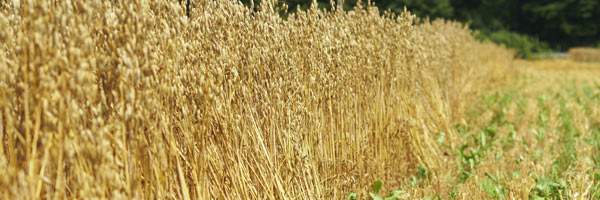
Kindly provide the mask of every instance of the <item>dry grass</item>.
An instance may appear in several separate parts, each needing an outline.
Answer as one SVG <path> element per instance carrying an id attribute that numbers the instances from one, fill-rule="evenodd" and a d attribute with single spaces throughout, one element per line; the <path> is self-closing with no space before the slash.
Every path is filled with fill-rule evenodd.
<path id="1" fill-rule="evenodd" d="M 569 49 L 568 56 L 569 59 L 574 61 L 583 62 L 600 62 L 600 49 L 592 48 L 578 47 L 580 48 L 573 48 Z"/>
<path id="2" fill-rule="evenodd" d="M 438 132 L 446 132 L 449 146 L 457 144 L 457 135 L 451 123 L 462 118 L 467 108 L 483 90 L 512 76 L 512 53 L 496 45 L 478 43 L 467 28 L 458 23 L 441 21 L 415 25 L 411 14 L 382 16 L 375 7 L 358 7 L 351 11 L 323 11 L 313 8 L 282 20 L 271 7 L 274 1 L 265 1 L 257 12 L 231 1 L 196 1 L 189 19 L 177 1 L 41 1 L 4 2 L 0 12 L 0 99 L 0 192 L 2 199 L 53 198 L 178 199 L 341 199 L 349 190 L 364 191 L 374 180 L 381 179 L 390 187 L 401 186 L 401 179 L 415 173 L 418 163 L 427 166 L 435 177 L 442 176 L 446 166 L 454 162 L 443 154 L 434 137 Z M 450 185 L 438 182 L 432 188 L 443 191 Z"/>
<path id="3" fill-rule="evenodd" d="M 600 199 L 600 131 L 600 68 L 599 64 L 580 63 L 569 60 L 553 60 L 527 61 L 519 60 L 514 63 L 518 68 L 518 78 L 511 80 L 508 84 L 490 89 L 483 94 L 478 102 L 473 102 L 467 115 L 462 122 L 457 123 L 456 130 L 461 133 L 454 141 L 454 147 L 444 147 L 450 155 L 441 157 L 447 160 L 444 170 L 434 171 L 435 177 L 408 179 L 390 189 L 401 189 L 410 195 L 407 199 L 423 199 L 427 197 L 434 199 L 438 196 L 444 199 Z M 413 173 L 418 177 L 423 175 Z"/>
<path id="4" fill-rule="evenodd" d="M 521 79 L 509 86 L 490 91 L 491 96 L 499 94 L 497 101 L 489 107 L 480 110 L 480 114 L 468 121 L 469 126 L 473 128 L 471 132 L 475 135 L 493 124 L 497 129 L 494 136 L 477 167 L 472 172 L 472 177 L 455 189 L 460 199 L 487 199 L 493 197 L 482 187 L 482 182 L 490 180 L 485 173 L 496 175 L 498 187 L 505 189 L 504 199 L 531 199 L 536 187 L 543 185 L 540 179 L 545 176 L 562 186 L 556 193 L 543 197 L 547 199 L 597 199 L 600 194 L 599 180 L 594 177 L 598 169 L 598 150 L 597 145 L 600 128 L 600 66 L 566 60 L 543 60 L 534 62 L 524 61 L 515 62 L 520 68 Z M 469 144 L 469 137 L 464 142 Z M 564 196 L 552 196 L 559 194 Z"/>

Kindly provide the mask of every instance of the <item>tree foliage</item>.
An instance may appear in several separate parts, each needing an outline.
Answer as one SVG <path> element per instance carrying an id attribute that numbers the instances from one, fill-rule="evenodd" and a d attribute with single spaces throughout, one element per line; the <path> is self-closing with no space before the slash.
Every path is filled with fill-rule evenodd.
<path id="1" fill-rule="evenodd" d="M 395 13 L 400 13 L 404 11 L 404 7 L 421 18 L 442 18 L 453 19 L 470 24 L 473 29 L 479 30 L 487 35 L 491 35 L 496 32 L 512 32 L 541 40 L 549 44 L 554 50 L 564 50 L 573 46 L 594 46 L 600 43 L 600 1 L 596 0 L 371 0 L 382 11 L 390 10 Z M 312 1 L 308 0 L 284 0 L 289 7 L 288 12 L 294 12 L 297 8 L 307 9 Z M 357 4 L 357 0 L 345 0 L 344 9 L 349 9 Z M 320 8 L 329 8 L 330 0 L 317 0 Z M 249 5 L 250 0 L 241 0 Z M 342 2 L 339 0 L 334 0 L 334 2 Z"/>

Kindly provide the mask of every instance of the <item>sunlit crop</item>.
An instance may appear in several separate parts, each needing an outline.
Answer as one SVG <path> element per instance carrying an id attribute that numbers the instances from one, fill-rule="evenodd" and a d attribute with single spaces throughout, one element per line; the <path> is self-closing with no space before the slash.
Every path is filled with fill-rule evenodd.
<path id="1" fill-rule="evenodd" d="M 475 40 L 471 31 L 460 23 L 444 21 L 417 23 L 409 12 L 399 15 L 381 13 L 373 6 L 357 7 L 350 11 L 311 9 L 292 14 L 283 20 L 273 8 L 274 1 L 263 1 L 257 11 L 234 1 L 195 1 L 187 18 L 184 6 L 176 1 L 58 1 L 42 0 L 38 1 L 3 1 L 0 11 L 0 199 L 85 199 L 94 198 L 129 199 L 344 199 L 349 191 L 367 191 L 375 180 L 382 180 L 386 186 L 381 193 L 387 193 L 404 184 L 402 180 L 426 169 L 432 176 L 413 179 L 416 186 L 427 187 L 427 180 L 442 177 L 455 153 L 444 148 L 462 145 L 463 139 L 453 124 L 465 118 L 469 109 L 487 89 L 510 80 L 515 74 L 512 64 L 513 53 L 496 45 Z M 451 185 L 439 183 L 435 186 L 438 191 L 451 191 Z M 413 191 L 410 197 L 420 196 Z"/>

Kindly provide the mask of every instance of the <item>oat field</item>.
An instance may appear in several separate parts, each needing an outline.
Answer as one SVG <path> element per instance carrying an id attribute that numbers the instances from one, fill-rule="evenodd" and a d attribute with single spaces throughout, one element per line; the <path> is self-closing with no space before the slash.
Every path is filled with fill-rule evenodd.
<path id="1" fill-rule="evenodd" d="M 0 2 L 0 199 L 365 199 L 390 194 L 389 199 L 589 199 L 600 198 L 600 65 L 565 60 L 525 61 L 514 59 L 514 52 L 498 45 L 474 40 L 474 33 L 462 23 L 441 20 L 421 22 L 408 12 L 400 15 L 379 12 L 373 5 L 359 6 L 347 12 L 340 9 L 320 10 L 315 6 L 282 19 L 270 0 L 249 8 L 236 1 L 196 1 L 187 17 L 186 6 L 175 1 L 48 0 L 32 1 L 14 1 Z"/>

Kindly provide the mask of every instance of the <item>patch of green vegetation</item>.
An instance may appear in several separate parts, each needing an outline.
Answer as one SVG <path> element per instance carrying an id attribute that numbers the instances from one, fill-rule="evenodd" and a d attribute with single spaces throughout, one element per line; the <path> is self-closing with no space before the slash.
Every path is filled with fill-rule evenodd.
<path id="1" fill-rule="evenodd" d="M 556 182 L 556 181 L 546 177 L 543 177 L 536 179 L 536 185 L 532 189 L 530 193 L 529 198 L 533 200 L 556 199 L 564 199 L 564 195 L 566 195 L 566 191 L 565 193 L 566 187 L 564 181 Z"/>
<path id="2" fill-rule="evenodd" d="M 479 164 L 490 159 L 501 160 L 510 149 L 521 146 L 527 151 L 514 161 L 517 165 L 526 162 L 532 162 L 537 165 L 548 163 L 546 159 L 553 158 L 543 174 L 530 173 L 526 174 L 517 169 L 507 169 L 508 171 L 485 172 L 486 178 L 477 177 L 478 185 L 487 195 L 489 199 L 508 199 L 508 182 L 513 179 L 528 177 L 535 178 L 535 184 L 529 191 L 529 199 L 569 199 L 573 185 L 566 178 L 572 175 L 571 171 L 580 157 L 577 150 L 578 140 L 582 134 L 587 136 L 582 140 L 593 149 L 593 154 L 590 159 L 594 164 L 594 168 L 585 172 L 593 178 L 587 198 L 600 199 L 600 124 L 593 121 L 598 119 L 592 113 L 594 106 L 600 105 L 600 85 L 574 81 L 563 81 L 556 79 L 562 89 L 547 88 L 544 93 L 536 96 L 525 96 L 520 93 L 517 86 L 513 89 L 501 91 L 494 91 L 482 97 L 469 114 L 470 119 L 463 123 L 456 123 L 453 128 L 463 140 L 463 144 L 454 148 L 444 144 L 447 135 L 444 131 L 437 134 L 437 143 L 443 147 L 454 152 L 458 163 L 457 176 L 451 187 L 451 191 L 447 193 L 449 200 L 458 198 L 457 189 L 463 184 L 475 176 Z M 430 171 L 423 165 L 419 165 L 415 174 L 408 178 L 407 182 L 411 187 L 418 188 L 426 185 L 431 177 Z M 532 98 L 537 101 L 538 113 L 536 118 L 528 124 L 522 124 L 521 120 L 526 108 L 527 98 Z M 581 106 L 585 111 L 586 116 L 591 123 L 588 132 L 581 133 L 574 118 L 576 110 L 571 106 Z M 517 106 L 517 121 L 513 122 L 506 119 L 508 109 L 514 102 Z M 524 138 L 518 138 L 519 133 L 517 127 L 529 126 L 528 132 L 519 134 L 534 134 L 535 142 Z M 492 112 L 491 117 L 484 121 L 480 120 L 481 114 Z M 375 186 L 370 198 L 375 199 L 384 198 L 376 195 L 378 191 Z M 440 195 L 432 197 L 423 197 L 420 199 L 441 199 Z M 554 113 L 555 109 L 551 106 L 558 106 L 558 113 Z M 549 136 L 558 140 L 548 140 Z"/>
<path id="3" fill-rule="evenodd" d="M 481 183 L 481 188 L 489 195 L 494 199 L 496 200 L 503 199 L 507 196 L 508 191 L 505 186 L 505 184 L 501 183 L 499 177 L 498 179 L 498 174 L 494 175 L 493 175 L 489 173 L 485 173 L 485 175 L 491 180 L 486 180 Z"/>
<path id="4" fill-rule="evenodd" d="M 407 193 L 402 190 L 395 190 L 385 196 L 381 196 L 378 194 L 381 189 L 383 185 L 382 181 L 377 180 L 372 187 L 372 191 L 368 193 L 372 200 L 393 200 L 405 198 L 407 197 Z M 355 200 L 359 199 L 357 193 L 350 191 L 352 192 L 349 192 L 346 198 L 348 200 Z"/>
<path id="5" fill-rule="evenodd" d="M 504 45 L 508 48 L 512 48 L 516 50 L 518 56 L 522 58 L 531 59 L 535 59 L 535 53 L 546 52 L 550 51 L 549 45 L 546 43 L 539 40 L 538 38 L 504 30 L 493 32 L 487 32 L 477 35 L 477 38 L 484 41 L 490 41 Z"/>
<path id="6" fill-rule="evenodd" d="M 419 165 L 417 170 L 417 174 L 412 176 L 409 178 L 409 182 L 411 186 L 416 187 L 422 185 L 425 181 L 429 179 L 430 175 L 430 173 L 424 165 Z"/>
<path id="7" fill-rule="evenodd" d="M 562 121 L 561 130 L 562 128 L 561 134 L 559 139 L 561 144 L 560 154 L 556 161 L 552 164 L 552 168 L 551 173 L 555 176 L 559 176 L 570 167 L 573 162 L 577 160 L 577 152 L 575 146 L 575 139 L 580 133 L 577 132 L 574 126 L 572 113 L 566 105 L 566 100 L 559 95 L 558 101 L 560 106 L 560 111 L 559 116 Z"/>

